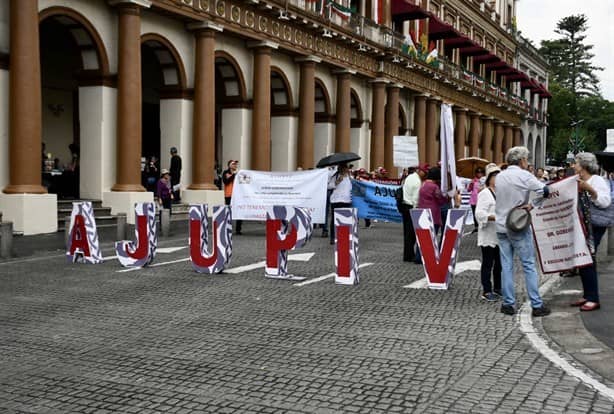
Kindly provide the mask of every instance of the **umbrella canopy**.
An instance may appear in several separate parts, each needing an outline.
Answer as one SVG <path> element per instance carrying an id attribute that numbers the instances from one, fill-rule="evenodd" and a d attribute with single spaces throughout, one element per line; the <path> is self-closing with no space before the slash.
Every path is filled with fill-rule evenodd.
<path id="1" fill-rule="evenodd" d="M 473 178 L 475 175 L 475 171 L 478 167 L 485 168 L 489 161 L 485 159 L 476 157 L 469 157 L 457 160 L 456 165 L 456 172 L 458 176 L 466 178 Z"/>
<path id="2" fill-rule="evenodd" d="M 360 156 L 352 152 L 340 152 L 338 153 L 334 153 L 323 158 L 317 163 L 316 167 L 319 168 L 346 163 L 349 162 L 361 159 Z"/>
<path id="3" fill-rule="evenodd" d="M 599 163 L 602 168 L 609 172 L 614 172 L 614 152 L 598 151 L 599 152 L 595 152 L 595 154 Z"/>

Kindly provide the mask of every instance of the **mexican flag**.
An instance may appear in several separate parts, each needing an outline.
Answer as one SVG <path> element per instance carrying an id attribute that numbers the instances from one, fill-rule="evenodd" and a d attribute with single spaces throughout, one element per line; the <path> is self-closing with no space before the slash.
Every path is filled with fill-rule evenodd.
<path id="1" fill-rule="evenodd" d="M 348 8 L 340 4 L 333 1 L 329 1 L 329 5 L 331 8 L 331 12 L 334 13 L 340 17 L 344 20 L 348 20 L 351 16 L 352 13 L 350 8 Z"/>
<path id="2" fill-rule="evenodd" d="M 464 69 L 462 73 L 463 75 L 463 79 L 469 82 L 472 82 L 473 80 L 473 74 L 465 70 Z"/>

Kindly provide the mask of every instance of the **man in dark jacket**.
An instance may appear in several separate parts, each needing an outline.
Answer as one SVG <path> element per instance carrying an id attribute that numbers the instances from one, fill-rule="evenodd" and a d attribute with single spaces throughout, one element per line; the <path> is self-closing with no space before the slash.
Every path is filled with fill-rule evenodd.
<path id="1" fill-rule="evenodd" d="M 174 202 L 180 202 L 180 192 L 179 188 L 174 188 L 180 184 L 181 178 L 182 161 L 180 156 L 178 155 L 176 147 L 171 147 L 170 152 L 171 156 L 170 165 L 170 174 L 171 188 L 173 192 L 174 198 Z"/>

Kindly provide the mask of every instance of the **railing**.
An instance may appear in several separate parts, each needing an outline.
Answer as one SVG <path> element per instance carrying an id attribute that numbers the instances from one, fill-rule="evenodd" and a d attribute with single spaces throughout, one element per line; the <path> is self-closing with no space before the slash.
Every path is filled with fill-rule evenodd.
<path id="1" fill-rule="evenodd" d="M 367 43 L 370 42 L 386 49 L 393 54 L 393 62 L 401 64 L 402 60 L 412 65 L 420 65 L 434 71 L 433 76 L 442 80 L 447 83 L 460 80 L 464 86 L 469 86 L 512 105 L 517 105 L 528 111 L 528 104 L 524 98 L 514 95 L 510 92 L 485 80 L 478 75 L 463 68 L 449 61 L 444 56 L 437 56 L 436 62 L 427 63 L 425 58 L 429 54 L 425 51 L 413 54 L 404 51 L 405 39 L 403 35 L 362 16 L 351 12 L 338 3 L 325 0 L 310 1 L 302 0 L 271 0 L 283 8 L 288 9 L 288 6 L 296 7 L 321 24 L 324 29 L 325 37 L 327 32 L 331 36 L 330 30 L 333 25 L 342 29 Z M 359 45 L 360 49 L 368 45 Z"/>

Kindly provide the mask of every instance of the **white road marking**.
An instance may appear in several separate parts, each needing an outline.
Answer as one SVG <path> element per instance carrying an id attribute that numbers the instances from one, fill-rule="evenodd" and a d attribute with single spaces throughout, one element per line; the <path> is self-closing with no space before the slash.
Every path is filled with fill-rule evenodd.
<path id="1" fill-rule="evenodd" d="M 146 267 L 147 268 L 152 268 L 166 265 L 188 261 L 190 260 L 189 256 L 188 258 L 179 259 L 171 261 L 156 263 Z M 144 268 L 142 267 L 131 267 L 129 268 L 128 268 L 116 271 L 118 273 L 122 273 L 134 271 L 139 270 Z"/>
<path id="2" fill-rule="evenodd" d="M 322 281 L 335 276 L 337 274 L 335 273 L 331 273 L 312 279 L 310 279 L 306 281 L 294 284 L 293 286 L 303 286 L 314 283 Z M 359 269 L 365 267 L 372 265 L 373 263 L 368 262 L 359 265 Z"/>
<path id="3" fill-rule="evenodd" d="M 264 267 L 265 263 L 265 261 L 255 263 L 251 264 L 237 267 L 228 269 L 226 269 L 222 272 L 226 273 L 235 274 L 241 273 L 260 268 Z"/>
<path id="4" fill-rule="evenodd" d="M 165 254 L 172 253 L 186 248 L 189 246 L 180 246 L 178 247 L 166 247 L 162 248 L 158 247 L 156 250 L 156 253 L 161 253 Z"/>
<path id="5" fill-rule="evenodd" d="M 518 320 L 521 332 L 523 332 L 534 348 L 546 358 L 563 370 L 567 374 L 576 378 L 584 384 L 600 393 L 607 398 L 614 401 L 614 389 L 607 386 L 593 377 L 589 374 L 572 365 L 559 354 L 551 348 L 547 344 L 534 327 L 532 321 L 530 301 L 525 302 L 521 311 L 518 316 Z M 540 294 L 543 295 L 551 289 L 557 282 L 557 278 L 551 278 L 540 287 Z"/>
<path id="6" fill-rule="evenodd" d="M 477 260 L 472 260 L 456 263 L 455 270 L 454 274 L 457 275 L 463 272 L 471 270 L 480 270 L 481 266 L 481 261 Z M 408 285 L 403 286 L 403 288 L 416 289 L 423 289 L 428 287 L 428 281 L 426 277 L 424 277 L 415 281 Z"/>

